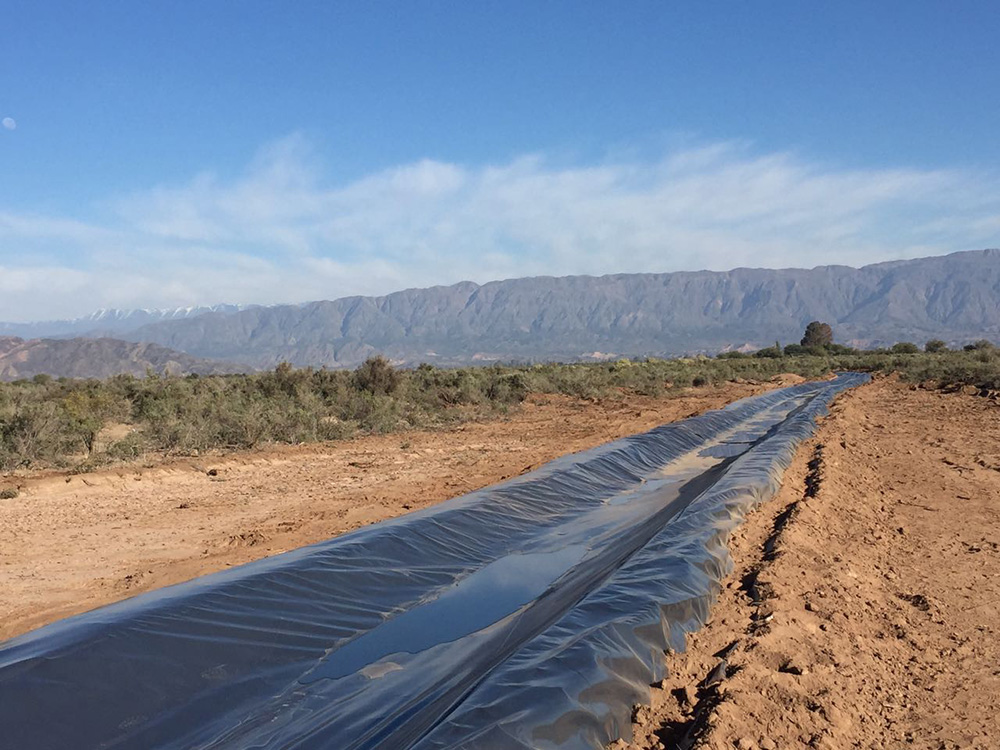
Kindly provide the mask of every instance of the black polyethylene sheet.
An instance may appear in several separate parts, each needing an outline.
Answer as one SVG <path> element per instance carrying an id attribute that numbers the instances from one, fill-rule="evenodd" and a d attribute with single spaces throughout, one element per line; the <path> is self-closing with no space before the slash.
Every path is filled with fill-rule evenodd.
<path id="1" fill-rule="evenodd" d="M 138 597 L 42 628 L 0 645 L 0 748 L 166 748 L 388 748 L 392 749 L 492 748 L 593 749 L 630 732 L 631 706 L 649 701 L 649 684 L 663 678 L 664 648 L 683 649 L 685 633 L 701 627 L 731 565 L 725 543 L 750 507 L 773 495 L 798 443 L 812 433 L 815 419 L 838 392 L 868 380 L 854 373 L 775 391 L 557 461 L 522 477 L 312 546 Z"/>

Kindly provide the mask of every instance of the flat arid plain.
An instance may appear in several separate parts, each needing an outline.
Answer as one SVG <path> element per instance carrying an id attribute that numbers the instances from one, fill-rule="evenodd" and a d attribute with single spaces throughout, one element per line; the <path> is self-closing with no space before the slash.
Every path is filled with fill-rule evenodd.
<path id="1" fill-rule="evenodd" d="M 636 748 L 922 747 L 929 748 L 993 747 L 1000 732 L 1000 648 L 996 639 L 1000 607 L 1000 404 L 969 389 L 946 392 L 879 375 L 873 382 L 841 395 L 787 470 L 780 494 L 754 511 L 729 541 L 735 566 L 706 627 L 689 638 L 687 652 L 667 654 L 668 677 L 653 687 L 651 707 L 636 707 L 632 743 L 621 740 L 614 746 Z M 689 388 L 669 396 L 585 399 L 535 393 L 507 417 L 467 422 L 454 427 L 186 458 L 79 474 L 21 473 L 19 497 L 0 500 L 0 638 L 12 637 L 55 620 L 153 589 L 329 538 L 526 472 L 547 461 L 802 379 L 788 374 L 771 380 Z"/>

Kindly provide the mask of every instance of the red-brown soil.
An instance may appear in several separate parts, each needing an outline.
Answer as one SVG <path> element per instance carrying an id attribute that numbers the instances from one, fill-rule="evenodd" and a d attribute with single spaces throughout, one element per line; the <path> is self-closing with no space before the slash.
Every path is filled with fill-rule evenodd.
<path id="1" fill-rule="evenodd" d="M 707 627 L 689 639 L 688 652 L 668 657 L 670 677 L 653 690 L 653 707 L 637 709 L 634 742 L 616 742 L 619 747 L 776 748 L 1000 748 L 1000 404 L 977 396 L 924 391 L 885 378 L 843 396 L 793 462 L 779 496 L 753 513 L 731 542 L 735 568 Z M 718 654 L 735 642 L 717 686 L 699 689 L 699 683 L 721 664 Z"/>
<path id="2" fill-rule="evenodd" d="M 620 747 L 781 748 L 993 748 L 1000 730 L 1000 408 L 987 398 L 914 389 L 890 378 L 845 394 L 798 454 L 777 497 L 753 513 L 730 541 L 735 566 L 707 627 L 690 638 L 687 653 L 668 656 L 670 676 L 653 690 L 653 707 L 637 709 L 634 741 Z M 767 387 L 735 384 L 719 389 L 697 389 L 675 398 L 633 398 L 592 403 L 552 396 L 534 397 L 508 419 L 320 445 L 288 447 L 77 476 L 14 477 L 3 481 L 22 485 L 19 498 L 0 501 L 0 637 L 12 636 L 54 620 L 147 590 L 310 543 L 496 482 L 554 458 L 718 406 Z M 698 686 L 714 670 L 727 676 L 711 688 Z M 721 671 L 716 655 L 735 642 Z"/>
<path id="3" fill-rule="evenodd" d="M 10 637 L 43 624 L 142 592 L 311 543 L 459 495 L 524 472 L 554 458 L 716 407 L 797 378 L 788 376 L 767 384 L 728 384 L 722 387 L 690 389 L 678 396 L 617 398 L 593 402 L 557 396 L 533 396 L 507 418 L 465 423 L 451 429 L 372 436 L 328 444 L 280 447 L 222 457 L 200 457 L 147 468 L 132 467 L 75 476 L 7 477 L 0 486 L 21 485 L 19 497 L 0 501 L 0 638 Z"/>

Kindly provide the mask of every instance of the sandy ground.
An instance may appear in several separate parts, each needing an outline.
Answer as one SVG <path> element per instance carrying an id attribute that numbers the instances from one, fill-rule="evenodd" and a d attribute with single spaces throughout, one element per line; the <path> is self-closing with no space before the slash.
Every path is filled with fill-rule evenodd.
<path id="1" fill-rule="evenodd" d="M 280 448 L 225 457 L 191 459 L 150 469 L 128 468 L 84 475 L 2 479 L 0 486 L 21 485 L 20 497 L 0 501 L 0 640 L 43 624 L 142 592 L 311 543 L 500 481 L 557 457 L 711 409 L 780 384 L 781 380 L 767 385 L 739 384 L 689 390 L 677 398 L 635 398 L 589 402 L 554 396 L 533 396 L 508 418 L 465 424 L 449 430 L 419 431 L 326 444 Z"/>
<path id="2" fill-rule="evenodd" d="M 735 569 L 707 627 L 689 639 L 687 653 L 668 656 L 670 677 L 654 689 L 652 709 L 637 708 L 634 745 L 620 740 L 618 748 L 934 748 L 1000 748 L 1000 433 L 1000 404 L 981 397 L 916 390 L 892 380 L 881 380 L 843 396 L 789 469 L 780 495 L 751 515 L 732 542 Z"/>
<path id="3" fill-rule="evenodd" d="M 799 453 L 778 496 L 752 514 L 731 541 L 735 567 L 708 626 L 690 638 L 686 653 L 669 656 L 670 677 L 653 690 L 653 707 L 636 709 L 635 740 L 616 745 L 635 748 L 997 748 L 1000 742 L 1000 404 L 977 396 L 924 391 L 885 378 L 842 397 Z M 191 577 L 310 543 L 520 474 L 552 458 L 688 416 L 762 390 L 765 386 L 731 385 L 721 389 L 697 389 L 677 398 L 588 403 L 560 397 L 533 397 L 511 418 L 428 431 L 177 462 L 151 469 L 127 469 L 80 476 L 17 478 L 23 489 L 18 499 L 0 500 L 0 637 L 9 637 L 67 615 Z"/>

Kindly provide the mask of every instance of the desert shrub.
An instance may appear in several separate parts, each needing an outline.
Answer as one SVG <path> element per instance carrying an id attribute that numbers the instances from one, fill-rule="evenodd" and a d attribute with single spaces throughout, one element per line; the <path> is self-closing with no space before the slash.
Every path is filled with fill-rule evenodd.
<path id="1" fill-rule="evenodd" d="M 391 395 L 398 387 L 400 382 L 400 375 L 385 358 L 380 355 L 368 359 L 354 371 L 353 383 L 357 389 L 375 394 Z"/>
<path id="2" fill-rule="evenodd" d="M 963 349 L 966 351 L 986 351 L 996 349 L 995 345 L 990 341 L 986 339 L 981 339 L 964 346 Z"/>
<path id="3" fill-rule="evenodd" d="M 858 351 L 853 348 L 848 346 L 835 343 L 831 343 L 822 348 L 825 348 L 825 353 L 829 355 L 847 355 L 856 354 Z"/>
<path id="4" fill-rule="evenodd" d="M 489 368 L 488 374 L 485 380 L 483 393 L 486 399 L 495 405 L 507 405 L 519 403 L 525 399 L 528 393 L 528 384 L 526 379 L 520 372 L 507 372 L 501 367 Z"/>
<path id="5" fill-rule="evenodd" d="M 61 417 L 57 404 L 52 401 L 33 402 L 21 400 L 11 407 L 0 419 L 0 471 L 48 462 L 73 452 L 77 437 Z"/>
<path id="6" fill-rule="evenodd" d="M 0 489 L 0 500 L 11 499 L 16 499 L 19 495 L 19 489 L 11 487 L 6 488 Z"/>
<path id="7" fill-rule="evenodd" d="M 339 418 L 328 416 L 320 419 L 317 429 L 317 439 L 323 441 L 338 440 L 350 438 L 356 434 L 358 427 L 356 423 L 339 419 Z"/>
<path id="8" fill-rule="evenodd" d="M 776 344 L 775 346 L 763 348 L 755 352 L 754 356 L 758 358 L 781 358 L 783 355 L 783 351 L 781 347 Z"/>
<path id="9" fill-rule="evenodd" d="M 105 448 L 104 453 L 109 460 L 122 461 L 126 461 L 133 460 L 140 457 L 145 451 L 145 441 L 142 435 L 138 433 L 133 433 L 120 440 L 113 442 Z"/>
<path id="10" fill-rule="evenodd" d="M 647 378 L 636 368 L 620 368 L 613 371 L 599 365 L 567 364 L 554 366 L 546 374 L 547 387 L 543 386 L 543 390 L 563 394 L 582 399 L 595 400 L 607 395 L 611 387 L 635 386 L 641 383 L 648 385 Z M 642 392 L 642 388 L 638 386 L 637 391 Z"/>
<path id="11" fill-rule="evenodd" d="M 396 429 L 400 426 L 400 409 L 397 401 L 390 397 L 366 391 L 361 391 L 347 404 L 343 412 L 346 421 L 354 421 L 363 431 L 375 433 L 387 433 Z"/>
<path id="12" fill-rule="evenodd" d="M 622 359 L 611 362 L 448 368 L 423 365 L 412 370 L 396 369 L 381 357 L 371 358 L 355 371 L 296 368 L 283 363 L 270 372 L 201 378 L 154 376 L 143 378 L 118 376 L 102 381 L 37 379 L 0 384 L 0 471 L 23 467 L 75 465 L 83 472 L 113 461 L 133 460 L 148 452 L 187 453 L 216 448 L 247 448 L 270 442 L 303 442 L 344 438 L 356 433 L 382 433 L 417 426 L 432 426 L 515 408 L 530 392 L 562 394 L 581 399 L 626 398 L 636 395 L 658 396 L 684 388 L 737 380 L 764 381 L 784 371 L 815 378 L 834 370 L 897 372 L 910 382 L 934 381 L 943 385 L 970 385 L 989 390 L 1000 390 L 1000 351 L 990 343 L 971 345 L 967 352 L 906 353 L 897 349 L 861 353 L 839 345 L 769 347 L 750 357 L 731 352 L 713 357 Z M 133 432 L 102 450 L 95 447 L 95 436 L 110 422 L 128 424 Z"/>
<path id="13" fill-rule="evenodd" d="M 259 373 L 255 380 L 256 387 L 267 397 L 274 397 L 279 395 L 292 396 L 311 388 L 312 374 L 311 368 L 296 370 L 289 362 L 280 362 L 272 372 Z"/>
<path id="14" fill-rule="evenodd" d="M 74 390 L 68 393 L 59 403 L 69 431 L 81 444 L 88 454 L 92 453 L 97 435 L 107 422 L 113 419 L 118 420 L 124 418 L 130 410 L 129 405 L 116 397 L 113 393 L 100 387 L 97 383 L 92 382 L 84 389 Z"/>
<path id="15" fill-rule="evenodd" d="M 785 356 L 825 356 L 829 353 L 828 348 L 833 346 L 832 344 L 828 345 L 813 345 L 789 344 L 784 347 L 783 352 Z"/>
<path id="16" fill-rule="evenodd" d="M 911 342 L 898 342 L 890 348 L 890 352 L 897 354 L 915 354 L 919 352 L 919 349 L 917 345 Z"/>
<path id="17" fill-rule="evenodd" d="M 925 344 L 924 351 L 928 353 L 940 353 L 948 351 L 947 343 L 945 341 L 938 339 L 927 340 Z"/>
<path id="18" fill-rule="evenodd" d="M 485 397 L 481 383 L 475 374 L 471 370 L 463 368 L 454 370 L 435 370 L 430 380 L 425 381 L 428 385 L 427 395 L 433 398 L 436 406 L 448 406 L 471 405 L 482 403 Z"/>

